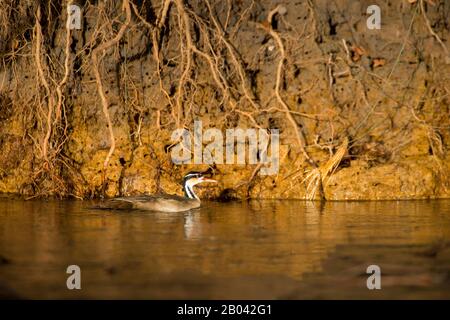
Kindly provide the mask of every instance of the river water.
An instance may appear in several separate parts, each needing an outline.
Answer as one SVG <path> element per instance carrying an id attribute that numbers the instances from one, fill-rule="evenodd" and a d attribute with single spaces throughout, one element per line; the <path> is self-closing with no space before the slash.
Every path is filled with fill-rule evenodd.
<path id="1" fill-rule="evenodd" d="M 361 202 L 260 201 L 223 203 L 205 202 L 200 209 L 185 213 L 164 213 L 133 211 L 111 211 L 94 209 L 96 203 L 83 201 L 25 201 L 0 197 L 0 297 L 43 299 L 51 298 L 152 299 L 158 298 L 193 299 L 203 298 L 208 299 L 340 299 L 345 298 L 380 299 L 450 298 L 450 200 Z M 69 265 L 78 265 L 81 271 L 81 290 L 67 290 L 66 281 L 69 276 L 66 272 Z M 381 273 L 381 289 L 368 290 L 367 284 L 369 265 L 379 266 Z"/>

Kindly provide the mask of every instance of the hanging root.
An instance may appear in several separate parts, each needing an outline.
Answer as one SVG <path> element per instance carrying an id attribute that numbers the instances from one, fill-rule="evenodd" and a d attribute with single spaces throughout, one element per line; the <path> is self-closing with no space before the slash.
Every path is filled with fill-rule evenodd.
<path id="1" fill-rule="evenodd" d="M 54 104 L 54 98 L 49 86 L 42 62 L 42 40 L 41 17 L 41 10 L 40 5 L 37 10 L 36 18 L 35 33 L 35 38 L 36 46 L 34 54 L 37 68 L 38 76 L 45 90 L 47 101 L 47 106 L 46 125 L 47 129 L 46 134 L 42 143 L 41 151 L 42 151 L 41 155 L 43 159 L 44 159 L 48 166 L 49 162 L 48 153 L 48 141 L 49 141 L 52 129 L 52 119 Z"/>
<path id="2" fill-rule="evenodd" d="M 450 56 L 448 48 L 446 46 L 438 35 L 433 29 L 427 16 L 424 7 L 424 0 L 420 0 L 420 8 L 428 29 L 430 33 L 438 42 L 441 46 L 446 56 L 447 61 L 450 61 Z"/>
<path id="3" fill-rule="evenodd" d="M 280 91 L 281 81 L 284 63 L 286 59 L 286 54 L 283 42 L 280 36 L 272 27 L 272 20 L 275 15 L 281 10 L 282 6 L 278 5 L 275 9 L 271 10 L 268 15 L 268 27 L 264 28 L 272 37 L 276 42 L 278 46 L 280 53 L 280 58 L 277 69 L 275 92 L 277 99 L 284 110 L 287 119 L 291 124 L 296 135 L 298 145 L 302 153 L 305 158 L 313 167 L 317 167 L 317 165 L 307 152 L 305 148 L 306 143 L 305 139 L 304 134 L 299 126 L 295 120 L 288 106 L 282 97 Z"/>
<path id="4" fill-rule="evenodd" d="M 122 38 L 131 20 L 131 12 L 129 0 L 123 0 L 123 10 L 125 10 L 126 15 L 126 19 L 116 36 L 108 41 L 101 44 L 93 50 L 92 54 L 92 58 L 93 70 L 95 75 L 97 86 L 98 92 L 101 99 L 103 113 L 105 117 L 107 124 L 110 137 L 110 148 L 108 153 L 105 159 L 103 164 L 102 185 L 102 193 L 104 196 L 106 184 L 106 173 L 109 162 L 115 150 L 116 145 L 112 122 L 108 111 L 109 103 L 108 99 L 105 93 L 102 80 L 99 69 L 99 55 L 103 55 L 107 49 L 117 44 Z"/>
<path id="5" fill-rule="evenodd" d="M 34 40 L 35 44 L 33 54 L 36 65 L 38 83 L 37 90 L 41 85 L 44 89 L 44 96 L 37 99 L 38 108 L 35 112 L 39 129 L 42 130 L 42 139 L 35 138 L 29 134 L 33 142 L 35 147 L 38 151 L 35 158 L 38 162 L 33 173 L 31 184 L 35 192 L 35 196 L 40 196 L 57 195 L 62 196 L 66 195 L 68 190 L 66 181 L 61 176 L 63 166 L 68 166 L 67 162 L 62 160 L 61 152 L 64 144 L 67 139 L 67 120 L 65 114 L 62 110 L 65 109 L 64 92 L 71 70 L 70 55 L 70 40 L 71 36 L 69 28 L 66 26 L 66 43 L 64 53 L 64 72 L 61 80 L 58 80 L 57 71 L 52 68 L 55 64 L 54 57 L 46 52 L 44 45 L 45 44 L 41 23 L 42 16 L 41 5 L 37 5 L 34 30 Z"/>

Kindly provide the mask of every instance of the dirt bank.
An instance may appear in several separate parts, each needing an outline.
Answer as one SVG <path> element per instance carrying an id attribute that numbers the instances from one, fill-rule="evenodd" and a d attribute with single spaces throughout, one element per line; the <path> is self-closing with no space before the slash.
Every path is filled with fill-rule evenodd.
<path id="1" fill-rule="evenodd" d="M 381 10 L 381 28 L 370 30 L 367 25 L 367 9 L 374 1 L 249 1 L 185 1 L 177 0 L 85 2 L 25 1 L 0 0 L 0 58 L 0 192 L 36 196 L 71 196 L 84 198 L 158 192 L 181 193 L 179 183 L 184 173 L 191 169 L 204 170 L 208 165 L 175 165 L 172 160 L 172 132 L 179 127 L 193 130 L 194 120 L 201 120 L 204 128 L 216 128 L 223 132 L 230 127 L 280 129 L 280 167 L 277 175 L 259 176 L 260 166 L 254 164 L 238 165 L 217 164 L 213 166 L 219 185 L 199 191 L 203 197 L 271 198 L 384 199 L 446 198 L 450 196 L 450 97 L 450 43 L 450 2 L 444 0 L 376 1 Z M 67 28 L 67 7 L 71 4 L 80 7 L 80 29 Z"/>

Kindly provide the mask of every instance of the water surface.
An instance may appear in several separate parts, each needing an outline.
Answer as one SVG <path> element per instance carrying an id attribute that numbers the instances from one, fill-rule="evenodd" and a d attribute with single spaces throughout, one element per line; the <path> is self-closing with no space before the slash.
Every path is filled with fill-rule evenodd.
<path id="1" fill-rule="evenodd" d="M 28 201 L 0 198 L 0 297 L 45 298 L 135 298 L 142 299 L 165 298 L 255 298 L 309 299 L 374 298 L 450 298 L 450 200 L 422 201 L 345 202 L 314 203 L 302 201 L 259 201 L 226 203 L 206 202 L 202 208 L 188 213 L 162 213 L 135 211 L 112 211 L 92 209 L 93 202 L 71 201 Z M 382 274 L 382 290 L 368 290 L 366 268 L 373 264 L 380 266 Z M 81 269 L 81 290 L 68 290 L 66 286 L 66 267 L 77 264 Z"/>

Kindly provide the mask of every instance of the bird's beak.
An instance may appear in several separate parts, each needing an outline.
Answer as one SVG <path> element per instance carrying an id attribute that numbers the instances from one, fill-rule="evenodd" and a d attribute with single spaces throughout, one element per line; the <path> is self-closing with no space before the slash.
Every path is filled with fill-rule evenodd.
<path id="1" fill-rule="evenodd" d="M 202 182 L 210 182 L 217 183 L 217 181 L 215 180 L 203 177 L 201 177 L 200 180 Z"/>

